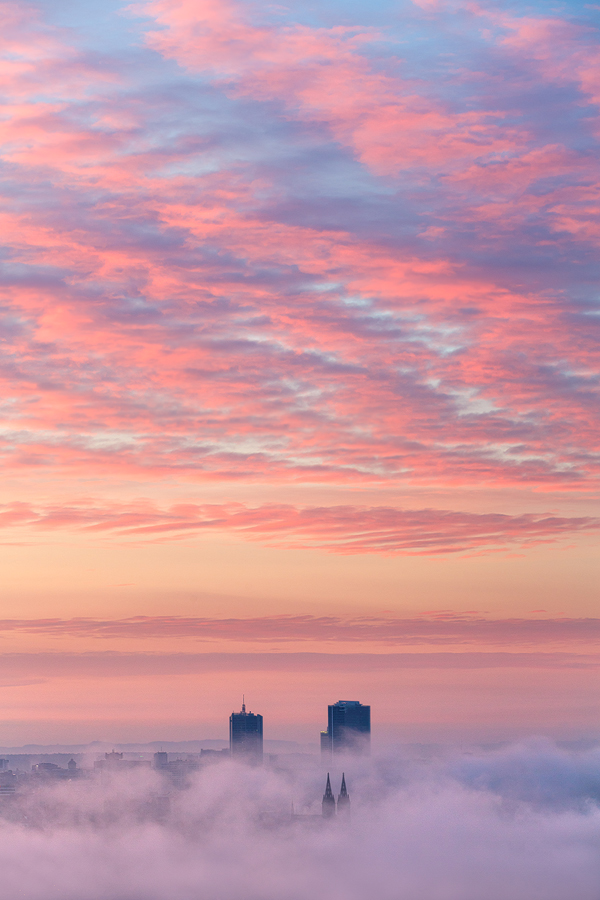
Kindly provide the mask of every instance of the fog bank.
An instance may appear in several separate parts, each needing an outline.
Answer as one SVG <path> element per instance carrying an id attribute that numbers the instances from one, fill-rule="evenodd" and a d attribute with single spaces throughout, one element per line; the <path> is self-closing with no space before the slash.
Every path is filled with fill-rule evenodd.
<path id="1" fill-rule="evenodd" d="M 600 881 L 600 750 L 568 751 L 542 740 L 488 751 L 429 753 L 392 753 L 368 761 L 346 760 L 331 767 L 333 788 L 338 794 L 343 764 L 351 799 L 351 819 L 325 822 L 317 816 L 291 820 L 291 802 L 297 812 L 319 814 L 325 774 L 317 760 L 287 768 L 285 756 L 262 768 L 248 768 L 224 762 L 204 767 L 182 790 L 154 770 L 132 771 L 69 783 L 44 784 L 11 797 L 1 797 L 0 842 L 1 896 L 7 900 L 251 900 L 401 900 L 597 900 Z"/>

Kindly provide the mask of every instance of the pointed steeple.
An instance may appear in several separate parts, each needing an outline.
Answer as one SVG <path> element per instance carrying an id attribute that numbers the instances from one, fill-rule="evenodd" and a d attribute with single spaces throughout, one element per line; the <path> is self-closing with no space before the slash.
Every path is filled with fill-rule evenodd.
<path id="1" fill-rule="evenodd" d="M 336 805 L 334 796 L 331 787 L 330 776 L 328 772 L 325 792 L 322 803 L 322 816 L 328 818 L 334 816 L 336 812 Z"/>
<path id="2" fill-rule="evenodd" d="M 348 814 L 350 810 L 350 800 L 345 781 L 345 775 L 343 772 L 342 780 L 337 806 L 338 813 Z"/>

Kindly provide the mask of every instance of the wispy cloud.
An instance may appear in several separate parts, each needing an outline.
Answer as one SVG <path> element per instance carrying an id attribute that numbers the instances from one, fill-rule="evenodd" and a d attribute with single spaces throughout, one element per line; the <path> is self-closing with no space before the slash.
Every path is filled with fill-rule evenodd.
<path id="1" fill-rule="evenodd" d="M 207 532 L 229 532 L 278 547 L 315 548 L 337 553 L 442 554 L 472 551 L 489 552 L 502 547 L 527 546 L 558 541 L 582 533 L 597 533 L 600 529 L 600 520 L 593 517 L 565 517 L 527 514 L 518 516 L 472 513 L 430 509 L 413 510 L 378 507 L 345 506 L 301 508 L 278 504 L 250 507 L 238 503 L 222 504 L 205 504 L 181 503 L 163 511 L 149 502 L 101 504 L 82 501 L 70 505 L 38 507 L 25 503 L 8 504 L 0 508 L 0 529 L 26 528 L 29 532 L 71 529 L 90 535 L 112 534 L 122 539 L 161 540 L 197 537 Z"/>
<path id="2" fill-rule="evenodd" d="M 102 652 L 48 652 L 0 654 L 0 678 L 12 679 L 9 684 L 35 684 L 37 679 L 145 678 L 154 685 L 161 676 L 188 676 L 215 673 L 230 675 L 243 672 L 268 673 L 297 673 L 301 675 L 320 674 L 332 676 L 338 673 L 390 673 L 407 669 L 531 669 L 597 669 L 600 665 L 600 654 L 553 652 L 486 652 L 336 653 L 305 652 L 297 653 L 159 653 L 106 651 Z"/>
<path id="3" fill-rule="evenodd" d="M 383 647 L 397 645 L 446 645 L 511 647 L 527 645 L 534 647 L 595 645 L 600 639 L 600 618 L 550 618 L 538 616 L 534 618 L 493 618 L 474 613 L 464 614 L 448 611 L 437 611 L 412 618 L 393 616 L 341 616 L 287 615 L 246 618 L 219 618 L 175 616 L 139 616 L 117 619 L 80 618 L 0 619 L 0 633 L 20 633 L 56 636 L 139 639 L 150 638 L 191 638 L 206 642 L 231 641 L 246 643 L 301 642 L 332 643 L 377 643 Z"/>

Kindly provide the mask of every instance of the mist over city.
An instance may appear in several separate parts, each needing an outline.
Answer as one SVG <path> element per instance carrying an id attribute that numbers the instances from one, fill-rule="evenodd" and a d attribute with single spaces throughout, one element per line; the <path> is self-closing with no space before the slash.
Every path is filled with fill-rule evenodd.
<path id="1" fill-rule="evenodd" d="M 337 799 L 344 769 L 350 801 L 349 813 L 324 818 L 321 811 L 326 774 L 318 758 L 296 753 L 271 754 L 267 765 L 251 766 L 228 759 L 204 762 L 175 787 L 172 776 L 148 765 L 70 780 L 47 778 L 22 794 L 18 803 L 2 795 L 1 851 L 3 895 L 33 900 L 156 900 L 206 897 L 293 900 L 310 896 L 412 898 L 559 900 L 570 895 L 586 900 L 596 898 L 600 871 L 600 748 L 558 747 L 549 741 L 539 740 L 493 748 L 447 749 L 428 747 L 392 748 L 372 758 L 342 757 L 330 765 L 332 789 Z M 78 764 L 93 766 L 93 751 Z M 140 750 L 123 756 L 140 760 Z M 169 753 L 169 758 L 186 758 L 186 753 Z"/>

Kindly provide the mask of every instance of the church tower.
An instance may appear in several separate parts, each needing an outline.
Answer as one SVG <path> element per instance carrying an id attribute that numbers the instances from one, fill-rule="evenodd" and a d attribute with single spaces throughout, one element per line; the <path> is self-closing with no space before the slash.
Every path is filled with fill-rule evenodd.
<path id="1" fill-rule="evenodd" d="M 340 792 L 338 796 L 337 807 L 337 811 L 339 815 L 349 815 L 350 811 L 350 800 L 345 781 L 345 775 L 343 772 L 342 776 L 342 780 Z"/>
<path id="2" fill-rule="evenodd" d="M 327 776 L 326 788 L 322 803 L 322 816 L 325 818 L 329 818 L 335 816 L 336 812 L 336 807 L 335 798 L 332 791 L 329 772 Z"/>

